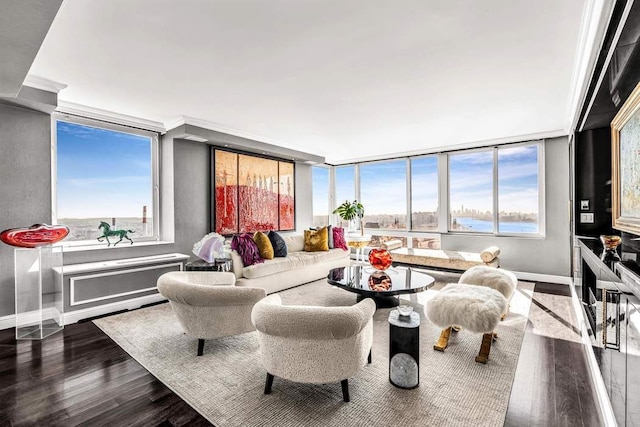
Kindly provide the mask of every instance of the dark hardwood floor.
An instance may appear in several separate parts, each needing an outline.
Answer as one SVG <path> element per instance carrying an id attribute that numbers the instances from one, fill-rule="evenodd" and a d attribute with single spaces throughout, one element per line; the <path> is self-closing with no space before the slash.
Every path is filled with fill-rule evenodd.
<path id="1" fill-rule="evenodd" d="M 42 341 L 14 341 L 14 329 L 0 330 L 0 425 L 24 425 L 151 426 L 210 425 L 207 421 L 142 367 L 91 322 L 68 325 L 63 331 Z M 539 283 L 535 287 L 532 306 L 519 360 L 505 424 L 509 426 L 597 426 L 602 425 L 595 406 L 595 394 L 589 381 L 587 366 L 572 310 L 568 287 Z"/>

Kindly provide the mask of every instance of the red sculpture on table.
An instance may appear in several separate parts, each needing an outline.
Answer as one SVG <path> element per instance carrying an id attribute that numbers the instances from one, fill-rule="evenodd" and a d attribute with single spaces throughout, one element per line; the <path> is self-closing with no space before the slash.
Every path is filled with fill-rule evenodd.
<path id="1" fill-rule="evenodd" d="M 387 250 L 374 248 L 369 253 L 369 262 L 375 269 L 380 270 L 385 270 L 392 265 L 392 258 L 390 254 Z"/>
<path id="2" fill-rule="evenodd" d="M 29 227 L 25 227 L 9 229 L 5 230 L 0 233 L 0 240 L 9 245 L 25 248 L 33 248 L 58 242 L 65 238 L 69 233 L 69 228 L 61 225 L 56 225 L 36 224 Z"/>

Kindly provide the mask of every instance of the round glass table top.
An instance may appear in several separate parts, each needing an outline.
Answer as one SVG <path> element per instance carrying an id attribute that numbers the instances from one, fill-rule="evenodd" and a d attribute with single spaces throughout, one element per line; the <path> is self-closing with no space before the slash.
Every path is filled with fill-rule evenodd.
<path id="1" fill-rule="evenodd" d="M 350 265 L 352 266 L 331 269 L 327 277 L 328 283 L 346 290 L 362 295 L 371 297 L 382 296 L 388 296 L 422 292 L 434 285 L 435 279 L 422 270 L 411 267 L 393 267 L 386 270 L 377 270 L 368 265 Z"/>

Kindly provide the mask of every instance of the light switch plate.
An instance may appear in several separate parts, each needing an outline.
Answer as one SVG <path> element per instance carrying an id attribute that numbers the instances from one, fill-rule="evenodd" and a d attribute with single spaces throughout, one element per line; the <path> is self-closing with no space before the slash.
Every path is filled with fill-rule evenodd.
<path id="1" fill-rule="evenodd" d="M 580 222 L 583 223 L 594 223 L 594 214 L 592 213 L 581 213 L 580 216 Z"/>
<path id="2" fill-rule="evenodd" d="M 590 210 L 589 209 L 589 201 L 588 199 L 586 200 L 581 200 L 581 210 L 586 211 Z"/>

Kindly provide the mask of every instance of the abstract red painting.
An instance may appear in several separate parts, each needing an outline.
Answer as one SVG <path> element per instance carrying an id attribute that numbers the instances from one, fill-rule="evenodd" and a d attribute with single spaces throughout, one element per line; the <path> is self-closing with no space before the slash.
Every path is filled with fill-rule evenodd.
<path id="1" fill-rule="evenodd" d="M 280 230 L 295 230 L 295 214 L 294 181 L 294 167 L 293 163 L 285 162 L 279 162 L 279 224 Z"/>
<path id="2" fill-rule="evenodd" d="M 238 233 L 238 154 L 219 150 L 215 150 L 214 156 L 215 182 L 215 232 L 222 234 L 229 234 Z"/>
<path id="3" fill-rule="evenodd" d="M 214 203 L 215 231 L 221 234 L 229 234 L 273 230 L 295 230 L 294 164 L 245 154 L 240 154 L 214 149 L 214 169 L 215 182 Z"/>
<path id="4" fill-rule="evenodd" d="M 278 161 L 245 155 L 239 155 L 239 233 L 272 230 L 278 230 Z"/>

